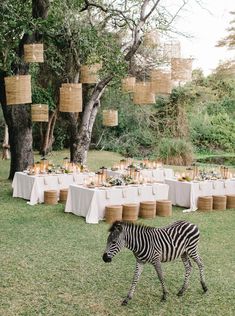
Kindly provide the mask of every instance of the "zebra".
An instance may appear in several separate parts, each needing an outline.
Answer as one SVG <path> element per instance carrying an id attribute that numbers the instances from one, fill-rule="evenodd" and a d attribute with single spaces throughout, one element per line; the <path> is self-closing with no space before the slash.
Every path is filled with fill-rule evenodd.
<path id="1" fill-rule="evenodd" d="M 201 285 L 204 292 L 205 293 L 208 289 L 205 282 L 203 263 L 198 253 L 198 245 L 200 233 L 198 227 L 194 224 L 183 220 L 179 220 L 165 227 L 158 228 L 140 225 L 129 222 L 117 221 L 113 223 L 109 230 L 110 233 L 107 240 L 107 246 L 102 258 L 104 262 L 111 262 L 113 257 L 124 247 L 125 247 L 132 251 L 136 258 L 136 266 L 132 284 L 126 298 L 122 301 L 122 305 L 126 305 L 130 299 L 132 299 L 138 281 L 143 270 L 143 266 L 145 263 L 149 263 L 153 265 L 161 284 L 163 293 L 161 300 L 165 301 L 168 293 L 165 285 L 161 266 L 161 262 L 168 262 L 174 260 L 180 256 L 185 268 L 185 276 L 183 284 L 177 295 L 181 297 L 189 285 L 189 279 L 192 269 L 190 258 L 194 260 L 199 268 Z"/>

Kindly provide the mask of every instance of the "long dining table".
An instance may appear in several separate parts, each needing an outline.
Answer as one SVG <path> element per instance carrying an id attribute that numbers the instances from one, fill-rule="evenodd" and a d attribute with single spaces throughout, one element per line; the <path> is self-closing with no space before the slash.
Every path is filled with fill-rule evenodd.
<path id="1" fill-rule="evenodd" d="M 29 205 L 34 205 L 38 203 L 44 203 L 44 191 L 49 190 L 56 190 L 59 197 L 59 190 L 61 189 L 68 188 L 70 184 L 83 184 L 86 178 L 95 174 L 93 173 L 85 173 L 63 174 L 46 174 L 30 175 L 26 173 L 22 172 L 16 172 L 14 176 L 12 184 L 13 192 L 13 197 L 18 197 L 27 200 Z"/>
<path id="2" fill-rule="evenodd" d="M 169 187 L 167 184 L 157 183 L 152 183 L 154 184 L 138 185 L 119 186 L 104 188 L 89 188 L 73 184 L 69 186 L 67 201 L 65 207 L 65 212 L 70 212 L 76 215 L 85 217 L 86 222 L 95 224 L 104 219 L 105 215 L 105 207 L 109 205 L 121 205 L 127 203 L 139 203 L 143 201 L 163 200 L 168 199 L 168 191 Z"/>
<path id="3" fill-rule="evenodd" d="M 194 181 L 186 182 L 188 181 L 179 181 L 176 179 L 165 179 L 165 183 L 169 185 L 169 198 L 172 202 L 172 204 L 186 208 L 185 212 L 193 211 L 197 211 L 197 205 L 198 197 L 201 196 L 226 195 L 229 194 L 235 194 L 235 179 L 230 179 L 222 180 L 220 179 L 216 180 Z"/>

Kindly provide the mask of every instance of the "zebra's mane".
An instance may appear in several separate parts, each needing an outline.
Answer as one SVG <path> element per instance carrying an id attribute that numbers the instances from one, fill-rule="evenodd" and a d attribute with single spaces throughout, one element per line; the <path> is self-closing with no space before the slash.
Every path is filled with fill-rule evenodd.
<path id="1" fill-rule="evenodd" d="M 137 227 L 152 228 L 157 228 L 155 227 L 148 226 L 144 224 L 137 224 L 132 222 L 122 221 L 115 221 L 109 229 L 109 232 L 113 232 L 117 228 L 121 226 L 123 227 L 125 226 L 130 227 L 139 226 Z"/>
<path id="2" fill-rule="evenodd" d="M 168 226 L 176 225 L 183 222 L 187 222 L 183 220 L 179 220 L 162 227 L 160 227 L 148 226 L 144 224 L 139 224 L 131 222 L 123 221 L 115 221 L 109 229 L 109 232 L 113 232 L 114 231 L 119 227 L 125 227 L 123 226 L 130 227 L 142 227 L 150 229 L 164 229 L 170 227 Z"/>

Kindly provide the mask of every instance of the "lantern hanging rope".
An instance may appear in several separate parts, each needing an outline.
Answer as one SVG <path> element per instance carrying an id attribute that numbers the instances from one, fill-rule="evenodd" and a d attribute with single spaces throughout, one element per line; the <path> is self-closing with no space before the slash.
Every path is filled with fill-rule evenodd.
<path id="1" fill-rule="evenodd" d="M 32 102 L 31 89 L 31 76 L 29 75 L 15 75 L 17 76 L 4 77 L 5 85 L 6 97 L 7 105 L 14 105 L 31 103 Z"/>

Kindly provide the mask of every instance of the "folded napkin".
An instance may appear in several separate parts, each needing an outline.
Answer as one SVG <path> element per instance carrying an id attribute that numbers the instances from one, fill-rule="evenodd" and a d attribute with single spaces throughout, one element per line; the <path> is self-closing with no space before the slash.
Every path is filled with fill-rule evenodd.
<path id="1" fill-rule="evenodd" d="M 76 177 L 77 176 L 73 175 L 73 182 L 76 182 Z"/>
<path id="2" fill-rule="evenodd" d="M 226 181 L 224 181 L 224 188 L 228 188 L 228 182 Z"/>
<path id="3" fill-rule="evenodd" d="M 46 176 L 44 179 L 44 185 L 48 185 L 48 182 Z"/>
<path id="4" fill-rule="evenodd" d="M 152 176 L 154 177 L 154 169 L 152 172 Z"/>
<path id="5" fill-rule="evenodd" d="M 138 187 L 137 190 L 139 197 L 142 193 L 142 188 L 140 187 Z"/>

